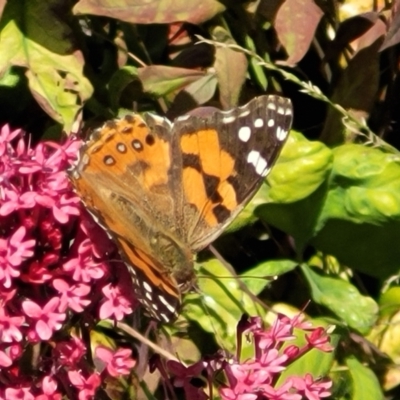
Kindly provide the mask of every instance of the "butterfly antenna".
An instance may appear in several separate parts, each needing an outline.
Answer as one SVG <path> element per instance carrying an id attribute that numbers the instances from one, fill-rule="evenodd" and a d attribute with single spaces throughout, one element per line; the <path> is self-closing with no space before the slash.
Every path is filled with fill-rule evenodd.
<path id="1" fill-rule="evenodd" d="M 224 339 L 220 336 L 219 331 L 219 330 L 215 325 L 213 321 L 213 317 L 209 311 L 210 307 L 208 306 L 206 301 L 204 299 L 205 295 L 200 289 L 198 286 L 193 286 L 193 291 L 198 294 L 205 313 L 209 319 L 210 324 L 214 332 L 216 338 L 218 338 L 217 343 L 223 344 L 224 343 Z"/>

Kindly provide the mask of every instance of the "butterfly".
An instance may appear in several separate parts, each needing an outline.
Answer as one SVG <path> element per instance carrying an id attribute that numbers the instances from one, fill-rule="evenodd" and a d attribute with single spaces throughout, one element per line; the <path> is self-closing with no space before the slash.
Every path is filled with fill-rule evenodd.
<path id="1" fill-rule="evenodd" d="M 100 128 L 92 133 L 91 138 L 81 148 L 78 161 L 69 173 L 73 186 L 89 210 L 107 230 L 117 244 L 121 255 L 130 272 L 136 296 L 151 318 L 168 323 L 178 315 L 182 295 L 193 287 L 195 280 L 193 256 L 214 241 L 233 220 L 254 195 L 275 162 L 288 135 L 292 121 L 292 106 L 289 99 L 273 95 L 263 95 L 252 100 L 246 105 L 225 111 L 210 107 L 201 107 L 170 122 L 167 118 L 148 113 L 142 117 L 136 114 L 107 122 Z"/>

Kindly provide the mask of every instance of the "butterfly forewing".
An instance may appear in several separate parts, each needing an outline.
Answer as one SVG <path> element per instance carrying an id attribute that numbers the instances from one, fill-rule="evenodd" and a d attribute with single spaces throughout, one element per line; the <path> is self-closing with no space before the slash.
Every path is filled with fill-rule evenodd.
<path id="1" fill-rule="evenodd" d="M 181 148 L 183 163 L 182 171 L 184 192 L 189 203 L 184 216 L 187 235 L 186 239 L 192 250 L 196 252 L 210 244 L 239 213 L 261 185 L 277 158 L 290 130 L 292 119 L 292 108 L 290 100 L 277 96 L 260 96 L 244 106 L 227 111 L 211 111 L 208 116 L 192 116 L 188 118 L 178 118 L 174 124 L 174 133 L 178 135 L 181 143 L 191 143 Z"/>

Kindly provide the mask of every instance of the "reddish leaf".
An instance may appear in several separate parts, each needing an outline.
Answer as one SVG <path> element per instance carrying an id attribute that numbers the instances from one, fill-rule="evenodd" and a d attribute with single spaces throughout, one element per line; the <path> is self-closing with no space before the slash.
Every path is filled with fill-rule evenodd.
<path id="1" fill-rule="evenodd" d="M 2 15 L 4 8 L 6 4 L 6 0 L 0 0 L 0 15 Z"/>
<path id="2" fill-rule="evenodd" d="M 216 49 L 215 58 L 215 67 L 219 85 L 220 101 L 225 110 L 237 105 L 242 86 L 245 80 L 247 71 L 248 64 L 246 56 L 242 53 L 227 48 L 220 47 Z M 234 43 L 233 39 L 225 29 L 221 27 L 216 27 L 213 32 L 213 35 L 217 41 L 225 43 Z"/>
<path id="3" fill-rule="evenodd" d="M 224 11 L 225 7 L 219 2 L 215 0 L 204 0 L 200 2 L 197 0 L 163 0 L 157 1 L 129 0 L 80 0 L 73 9 L 73 12 L 78 15 L 83 14 L 88 14 L 104 16 L 113 18 L 132 23 L 148 24 L 151 23 L 168 23 L 182 21 L 198 24 L 210 19 L 220 12 Z"/>
<path id="4" fill-rule="evenodd" d="M 392 12 L 392 17 L 387 36 L 384 42 L 381 47 L 380 51 L 397 44 L 400 42 L 400 2 L 396 1 L 393 5 Z"/>
<path id="5" fill-rule="evenodd" d="M 320 8 L 315 4 L 313 0 L 286 0 L 277 13 L 274 26 L 280 41 L 285 48 L 289 56 L 287 63 L 291 64 L 295 64 L 300 61 L 308 50 L 311 43 L 314 37 L 314 33 L 323 14 Z"/>
<path id="6" fill-rule="evenodd" d="M 369 12 L 363 14 L 357 15 L 353 17 L 349 18 L 341 23 L 336 33 L 335 37 L 330 46 L 327 50 L 326 59 L 328 61 L 335 58 L 339 57 L 340 54 L 350 43 L 359 38 L 364 34 L 369 31 L 379 18 L 379 14 L 375 12 Z"/>

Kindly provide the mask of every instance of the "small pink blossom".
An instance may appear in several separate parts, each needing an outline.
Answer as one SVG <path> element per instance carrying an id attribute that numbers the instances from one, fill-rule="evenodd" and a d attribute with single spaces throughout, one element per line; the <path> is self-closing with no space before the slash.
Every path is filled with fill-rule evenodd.
<path id="1" fill-rule="evenodd" d="M 53 284 L 54 288 L 60 293 L 60 310 L 65 311 L 68 307 L 78 313 L 83 311 L 91 302 L 90 300 L 82 298 L 89 294 L 91 290 L 90 286 L 85 284 L 75 284 L 70 286 L 65 280 L 61 279 L 54 279 Z"/>
<path id="2" fill-rule="evenodd" d="M 8 151 L 12 152 L 11 141 L 23 132 L 22 131 L 21 129 L 17 129 L 13 131 L 11 131 L 10 126 L 7 124 L 1 127 L 0 134 L 0 156 L 3 156 Z"/>
<path id="3" fill-rule="evenodd" d="M 20 342 L 22 339 L 22 334 L 20 329 L 25 320 L 24 316 L 9 316 L 6 312 L 5 308 L 2 306 L 0 306 L 0 343 L 7 343 Z"/>
<path id="4" fill-rule="evenodd" d="M 313 329 L 310 334 L 306 334 L 305 337 L 307 341 L 313 348 L 317 348 L 322 351 L 327 352 L 329 352 L 333 351 L 333 347 L 329 344 L 330 338 L 328 334 L 326 332 L 324 328 L 320 327 Z"/>
<path id="5" fill-rule="evenodd" d="M 329 390 L 332 386 L 332 381 L 328 380 L 314 380 L 311 374 L 306 374 L 305 378 L 296 377 L 292 377 L 293 385 L 303 396 L 309 400 L 319 400 L 323 398 L 331 396 L 331 392 Z"/>
<path id="6" fill-rule="evenodd" d="M 77 364 L 78 364 L 85 353 L 86 352 L 86 348 L 82 340 L 74 336 L 70 339 L 72 340 L 57 343 L 54 352 L 54 356 L 58 361 L 61 364 L 72 368 L 76 368 Z"/>
<path id="7" fill-rule="evenodd" d="M 269 385 L 265 385 L 263 388 L 263 392 L 269 400 L 300 400 L 303 398 L 300 394 L 292 392 L 293 386 L 292 382 L 289 378 L 289 380 L 279 387 L 280 388 L 275 388 Z"/>
<path id="8" fill-rule="evenodd" d="M 115 318 L 117 321 L 121 321 L 124 317 L 132 312 L 131 304 L 128 299 L 122 295 L 119 288 L 108 284 L 102 290 L 107 300 L 104 301 L 100 308 L 99 315 L 101 319 L 111 318 Z"/>
<path id="9" fill-rule="evenodd" d="M 38 338 L 42 340 L 49 340 L 54 331 L 58 330 L 62 327 L 62 323 L 66 317 L 65 313 L 59 312 L 60 300 L 58 297 L 54 297 L 48 301 L 46 305 L 42 308 L 34 302 L 30 300 L 27 300 L 22 303 L 22 307 L 27 316 L 36 321 L 34 330 L 31 330 L 31 340 L 34 340 Z"/>
<path id="10" fill-rule="evenodd" d="M 36 204 L 35 200 L 36 192 L 32 191 L 26 191 L 22 194 L 17 192 L 17 191 L 4 188 L 4 198 L 2 203 L 0 207 L 0 216 L 6 216 L 20 209 L 26 209 L 33 208 Z"/>
<path id="11" fill-rule="evenodd" d="M 88 238 L 80 243 L 78 251 L 78 257 L 71 259 L 63 264 L 64 271 L 71 273 L 74 281 L 88 283 L 92 280 L 98 280 L 104 276 L 104 271 L 100 264 L 94 261 L 93 260 L 93 256 L 92 245 Z"/>
<path id="12" fill-rule="evenodd" d="M 36 194 L 36 202 L 44 207 L 52 209 L 53 215 L 56 221 L 57 221 L 61 224 L 66 224 L 69 220 L 70 216 L 75 215 L 79 215 L 79 210 L 77 204 L 81 201 L 76 196 L 68 197 L 64 194 L 56 196 L 52 196 L 45 194 Z"/>
<path id="13" fill-rule="evenodd" d="M 35 240 L 33 239 L 22 241 L 26 234 L 26 227 L 21 226 L 7 239 L 0 238 L 0 280 L 5 288 L 11 288 L 12 278 L 17 278 L 20 274 L 19 267 L 23 261 L 34 254 L 32 249 L 35 244 Z"/>
<path id="14" fill-rule="evenodd" d="M 14 361 L 20 358 L 22 354 L 22 346 L 19 344 L 13 344 L 9 345 L 4 344 L 0 344 L 0 367 L 7 367 L 12 365 Z"/>
<path id="15" fill-rule="evenodd" d="M 35 400 L 59 400 L 63 399 L 61 394 L 57 392 L 57 383 L 53 378 L 49 376 L 45 376 L 42 380 L 42 390 L 43 394 L 41 394 L 35 397 Z"/>
<path id="16" fill-rule="evenodd" d="M 274 346 L 278 343 L 285 342 L 289 340 L 293 340 L 295 337 L 293 334 L 293 328 L 290 322 L 289 318 L 283 315 L 278 315 L 273 324 L 271 328 L 267 330 L 262 329 L 258 329 L 254 331 L 254 335 L 256 343 L 256 349 L 262 350 Z"/>
<path id="17" fill-rule="evenodd" d="M 98 346 L 95 351 L 96 356 L 105 363 L 107 371 L 111 376 L 116 377 L 123 375 L 129 375 L 132 369 L 135 365 L 136 361 L 131 358 L 132 352 L 130 349 L 120 349 L 115 352 L 108 348 L 103 346 Z"/>
<path id="18" fill-rule="evenodd" d="M 21 388 L 7 388 L 5 391 L 5 398 L 8 400 L 35 400 L 35 398 L 31 392 L 29 387 L 23 387 Z"/>
<path id="19" fill-rule="evenodd" d="M 13 361 L 8 352 L 0 348 L 0 367 L 8 367 L 12 365 Z"/>
<path id="20" fill-rule="evenodd" d="M 78 396 L 79 400 L 91 400 L 95 394 L 96 390 L 101 385 L 101 380 L 99 376 L 95 372 L 86 379 L 80 372 L 76 371 L 68 371 L 68 377 L 70 381 L 79 391 Z"/>

